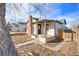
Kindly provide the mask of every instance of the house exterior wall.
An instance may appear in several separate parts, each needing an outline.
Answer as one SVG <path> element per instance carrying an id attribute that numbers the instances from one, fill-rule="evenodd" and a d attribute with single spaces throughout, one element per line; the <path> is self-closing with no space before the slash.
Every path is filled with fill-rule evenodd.
<path id="1" fill-rule="evenodd" d="M 65 25 L 63 24 L 61 24 L 57 22 L 47 22 L 46 27 L 47 27 L 46 31 L 46 33 L 47 31 L 46 36 L 50 37 L 53 36 L 59 36 L 59 31 L 58 33 L 59 29 L 64 29 Z M 36 23 L 36 24 L 32 24 L 32 34 L 34 35 L 38 34 L 38 28 L 37 30 L 38 26 L 37 24 L 42 24 L 41 25 L 41 34 L 44 34 L 45 30 L 44 32 L 44 26 L 45 28 L 44 23 Z"/>
<path id="2" fill-rule="evenodd" d="M 41 34 L 39 34 L 39 35 L 44 35 L 45 37 L 40 37 L 39 40 L 42 41 L 42 42 L 51 41 L 51 39 L 47 40 L 46 38 L 48 37 L 53 37 L 54 35 L 55 37 L 59 37 L 59 29 L 64 29 L 65 28 L 65 24 L 63 23 L 62 25 L 61 23 L 53 21 L 52 22 L 51 21 L 40 21 L 38 19 L 33 19 L 32 17 L 28 19 L 31 19 L 31 20 L 29 20 L 29 22 L 28 22 L 27 26 L 29 26 L 27 28 L 30 28 L 28 29 L 27 33 L 30 33 L 31 36 L 33 37 L 35 36 L 38 35 L 38 24 L 41 24 Z M 32 34 L 31 34 L 31 31 L 32 31 Z M 29 23 L 31 24 L 29 25 Z M 62 34 L 60 36 L 63 35 Z M 32 22 L 34 22 L 32 23 Z M 38 22 L 39 22 L 39 23 Z M 46 28 L 45 28 L 46 27 Z M 40 31 L 39 31 L 40 32 Z"/>
<path id="3" fill-rule="evenodd" d="M 37 24 L 33 24 L 32 27 L 32 35 L 37 35 Z"/>
<path id="4" fill-rule="evenodd" d="M 56 22 L 55 23 L 55 36 L 58 36 L 58 30 L 60 26 L 60 24 Z"/>
<path id="5" fill-rule="evenodd" d="M 19 31 L 22 32 L 26 32 L 26 25 L 22 24 L 19 24 Z"/>
<path id="6" fill-rule="evenodd" d="M 47 34 L 46 32 L 47 36 L 55 36 L 54 30 L 55 32 L 54 26 L 54 22 L 47 22 L 48 26 L 46 24 L 47 29 L 46 30 Z M 37 27 L 38 29 L 38 24 L 41 24 L 41 33 L 43 36 L 45 31 L 44 30 L 45 25 L 44 27 L 44 23 L 39 23 L 37 24 L 32 24 L 32 34 L 34 35 L 38 34 L 38 30 Z"/>
<path id="7" fill-rule="evenodd" d="M 19 27 L 17 27 L 13 25 L 11 29 L 11 32 L 19 32 Z"/>
<path id="8" fill-rule="evenodd" d="M 47 35 L 50 36 L 55 36 L 54 30 L 55 32 L 54 26 L 54 22 L 48 22 L 50 23 L 46 23 L 49 24 L 47 31 Z"/>
<path id="9" fill-rule="evenodd" d="M 26 32 L 26 24 L 21 24 L 17 23 L 13 23 L 9 25 L 12 26 L 7 28 L 11 30 L 8 31 L 13 32 Z"/>
<path id="10" fill-rule="evenodd" d="M 64 37 L 63 35 L 64 41 L 71 41 L 72 39 L 72 33 L 64 33 Z"/>
<path id="11" fill-rule="evenodd" d="M 34 24 L 32 24 L 32 35 L 37 35 L 38 33 L 38 24 L 39 24 L 41 24 L 41 34 L 44 34 L 44 23 L 40 23 L 36 24 L 38 23 Z"/>
<path id="12" fill-rule="evenodd" d="M 76 33 L 73 33 L 73 40 L 76 41 L 77 41 L 76 37 Z"/>
<path id="13" fill-rule="evenodd" d="M 61 30 L 65 28 L 65 24 L 63 24 L 56 22 L 53 22 L 49 23 L 49 28 L 47 32 L 47 35 L 55 36 L 59 36 L 59 29 L 61 29 Z"/>
<path id="14" fill-rule="evenodd" d="M 73 40 L 78 41 L 79 41 L 79 28 L 73 27 L 74 28 L 70 28 L 75 32 L 77 33 L 73 34 L 76 36 L 74 37 L 75 39 Z"/>
<path id="15" fill-rule="evenodd" d="M 59 34 L 58 36 L 59 32 L 57 31 L 60 29 L 64 29 L 65 28 L 65 24 L 60 24 L 62 23 L 55 22 L 55 34 L 58 38 Z"/>

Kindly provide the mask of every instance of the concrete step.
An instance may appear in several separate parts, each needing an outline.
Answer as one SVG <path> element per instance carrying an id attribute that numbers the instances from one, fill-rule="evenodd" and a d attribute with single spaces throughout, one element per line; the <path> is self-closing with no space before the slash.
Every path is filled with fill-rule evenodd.
<path id="1" fill-rule="evenodd" d="M 34 40 L 30 40 L 32 41 L 29 41 L 18 44 L 15 45 L 16 48 L 19 48 L 26 45 L 36 42 Z"/>

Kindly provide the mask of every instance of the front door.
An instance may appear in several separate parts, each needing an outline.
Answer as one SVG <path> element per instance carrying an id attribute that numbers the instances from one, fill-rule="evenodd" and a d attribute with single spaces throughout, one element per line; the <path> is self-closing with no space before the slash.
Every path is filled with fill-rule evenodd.
<path id="1" fill-rule="evenodd" d="M 38 34 L 41 34 L 41 24 L 38 24 Z"/>

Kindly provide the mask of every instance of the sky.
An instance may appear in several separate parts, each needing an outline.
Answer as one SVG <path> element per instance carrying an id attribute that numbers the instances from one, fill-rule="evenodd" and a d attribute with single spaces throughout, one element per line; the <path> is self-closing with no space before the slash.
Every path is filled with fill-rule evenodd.
<path id="1" fill-rule="evenodd" d="M 6 14 L 5 18 L 6 16 L 6 21 L 9 22 L 19 22 L 17 21 L 26 22 L 28 20 L 28 16 L 31 15 L 34 17 L 39 18 L 41 18 L 53 20 L 54 19 L 55 20 L 66 19 L 67 25 L 66 26 L 70 27 L 74 24 L 76 24 L 77 26 L 79 19 L 79 4 L 77 3 L 35 3 L 37 4 L 33 3 L 29 3 L 31 4 L 28 3 L 24 4 L 26 3 L 16 3 L 18 4 L 14 3 L 16 4 L 12 3 L 14 4 L 10 3 L 7 3 L 6 6 L 6 12 L 5 16 Z"/>

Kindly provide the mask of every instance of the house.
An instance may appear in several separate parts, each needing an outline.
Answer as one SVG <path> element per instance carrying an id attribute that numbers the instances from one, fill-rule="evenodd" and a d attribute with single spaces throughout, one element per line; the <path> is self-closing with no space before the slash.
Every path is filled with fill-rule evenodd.
<path id="1" fill-rule="evenodd" d="M 79 40 L 79 28 L 77 27 L 72 27 L 71 29 L 76 32 L 76 37 L 75 41 L 79 41 L 78 38 Z"/>
<path id="2" fill-rule="evenodd" d="M 12 23 L 11 26 L 11 30 L 9 31 L 14 32 L 26 32 L 26 22 L 20 22 L 16 23 Z"/>
<path id="3" fill-rule="evenodd" d="M 19 32 L 26 32 L 26 24 L 28 23 L 24 22 L 18 22 L 19 28 Z"/>
<path id="4" fill-rule="evenodd" d="M 12 23 L 10 28 L 9 29 L 11 28 L 10 32 L 19 32 L 19 27 L 17 23 Z"/>
<path id="5" fill-rule="evenodd" d="M 35 38 L 39 37 L 39 41 L 43 42 L 44 43 L 54 40 L 53 38 L 58 38 L 63 39 L 63 32 L 65 28 L 66 22 L 66 20 L 65 19 L 61 20 L 51 20 L 45 19 L 35 18 L 31 16 L 29 16 L 27 23 L 27 32 L 29 35 L 30 36 L 34 38 Z M 61 33 L 61 34 L 60 35 L 60 33 Z"/>
<path id="6" fill-rule="evenodd" d="M 63 37 L 65 40 L 63 41 L 76 41 L 76 32 L 70 29 L 66 28 L 63 33 Z"/>

